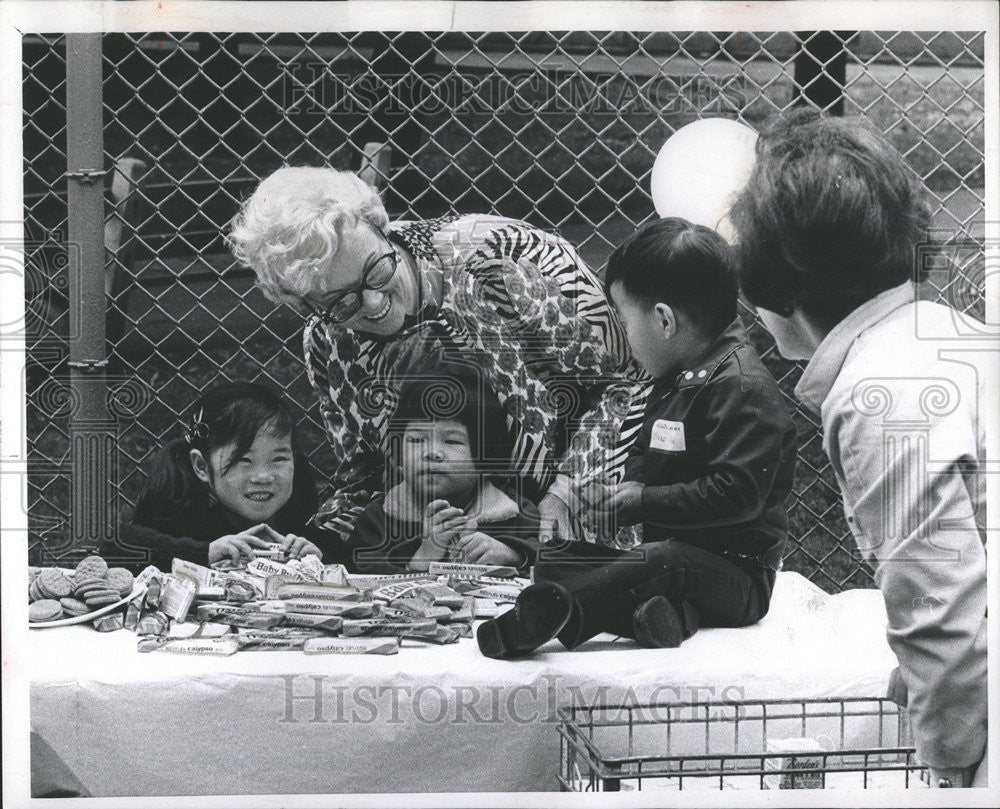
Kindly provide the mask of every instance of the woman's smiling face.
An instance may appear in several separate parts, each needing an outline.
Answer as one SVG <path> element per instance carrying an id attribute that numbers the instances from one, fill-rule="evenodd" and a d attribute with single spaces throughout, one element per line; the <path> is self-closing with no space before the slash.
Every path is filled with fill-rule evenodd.
<path id="1" fill-rule="evenodd" d="M 306 302 L 315 313 L 335 315 L 332 320 L 351 330 L 381 336 L 390 336 L 400 332 L 406 315 L 416 314 L 419 298 L 417 281 L 403 252 L 381 233 L 366 223 L 360 221 L 357 226 L 343 231 L 337 252 L 324 268 L 325 276 L 322 290 L 312 293 Z M 360 297 L 358 310 L 345 319 L 336 315 L 339 309 L 348 303 L 343 297 L 346 292 L 348 298 Z"/>

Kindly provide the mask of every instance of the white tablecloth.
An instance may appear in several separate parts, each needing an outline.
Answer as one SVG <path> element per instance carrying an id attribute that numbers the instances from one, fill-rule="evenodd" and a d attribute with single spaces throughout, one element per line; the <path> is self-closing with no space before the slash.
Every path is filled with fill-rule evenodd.
<path id="1" fill-rule="evenodd" d="M 102 635 L 85 626 L 31 632 L 31 724 L 95 796 L 117 796 L 432 791 L 523 791 L 556 789 L 559 753 L 555 708 L 573 702 L 718 700 L 883 695 L 895 660 L 885 641 L 886 613 L 878 590 L 854 590 L 831 597 L 795 573 L 779 575 L 769 615 L 753 628 L 703 630 L 675 650 L 645 650 L 628 641 L 603 636 L 570 653 L 554 642 L 532 658 L 511 662 L 482 658 L 473 639 L 442 647 L 408 642 L 396 656 L 307 656 L 300 652 L 241 652 L 228 658 L 136 652 L 136 636 L 126 630 Z"/>

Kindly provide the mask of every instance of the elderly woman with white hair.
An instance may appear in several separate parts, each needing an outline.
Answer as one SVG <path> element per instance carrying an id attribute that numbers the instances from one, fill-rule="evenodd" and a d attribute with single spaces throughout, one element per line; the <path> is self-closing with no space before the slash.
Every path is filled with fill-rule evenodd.
<path id="1" fill-rule="evenodd" d="M 511 465 L 525 495 L 539 504 L 543 543 L 557 530 L 561 538 L 615 541 L 609 526 L 602 531 L 570 507 L 572 482 L 619 481 L 630 442 L 639 426 L 649 379 L 631 357 L 623 331 L 596 278 L 567 241 L 522 222 L 486 215 L 449 216 L 427 221 L 391 223 L 377 191 L 352 174 L 325 168 L 285 167 L 263 180 L 233 222 L 228 241 L 237 259 L 256 272 L 260 288 L 272 301 L 286 303 L 309 317 L 304 330 L 304 357 L 337 460 L 331 475 L 334 490 L 317 513 L 315 523 L 348 537 L 358 515 L 375 494 L 385 490 L 383 450 L 386 428 L 401 383 L 427 366 L 427 358 L 456 352 L 481 368 L 505 411 L 515 447 Z"/>

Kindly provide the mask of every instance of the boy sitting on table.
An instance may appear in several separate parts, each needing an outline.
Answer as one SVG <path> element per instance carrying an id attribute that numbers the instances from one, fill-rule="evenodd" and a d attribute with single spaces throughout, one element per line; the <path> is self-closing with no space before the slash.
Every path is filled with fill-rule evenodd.
<path id="1" fill-rule="evenodd" d="M 642 522 L 644 543 L 629 552 L 573 542 L 540 550 L 533 585 L 523 590 L 512 610 L 481 625 L 476 636 L 483 655 L 504 658 L 527 654 L 556 637 L 570 650 L 603 631 L 634 638 L 644 647 L 677 647 L 701 625 L 737 627 L 753 624 L 766 614 L 786 539 L 787 519 L 784 503 L 792 487 L 796 454 L 796 431 L 778 386 L 752 347 L 737 314 L 737 288 L 730 248 L 715 231 L 672 217 L 644 226 L 610 257 L 605 286 L 623 324 L 633 353 L 655 380 L 641 429 L 627 461 L 624 482 L 616 487 L 593 484 L 581 490 L 583 498 L 604 509 L 620 526 Z"/>

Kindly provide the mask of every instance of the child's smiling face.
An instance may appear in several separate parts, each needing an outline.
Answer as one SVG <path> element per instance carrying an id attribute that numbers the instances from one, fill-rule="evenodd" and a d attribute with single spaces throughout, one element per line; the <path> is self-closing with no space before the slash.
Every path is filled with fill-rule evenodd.
<path id="1" fill-rule="evenodd" d="M 209 485 L 218 502 L 233 515 L 254 525 L 267 521 L 292 497 L 294 476 L 294 460 L 290 435 L 278 435 L 265 427 L 258 432 L 252 444 L 244 454 L 233 458 L 234 445 L 230 444 L 210 452 L 208 459 L 208 480 L 203 477 L 195 463 L 196 474 Z"/>
<path id="2" fill-rule="evenodd" d="M 467 428 L 458 421 L 449 420 L 414 421 L 407 424 L 402 439 L 401 461 L 403 477 L 410 490 L 420 499 L 426 502 L 436 499 L 443 499 L 455 506 L 462 508 L 471 497 L 479 479 L 472 455 Z"/>

